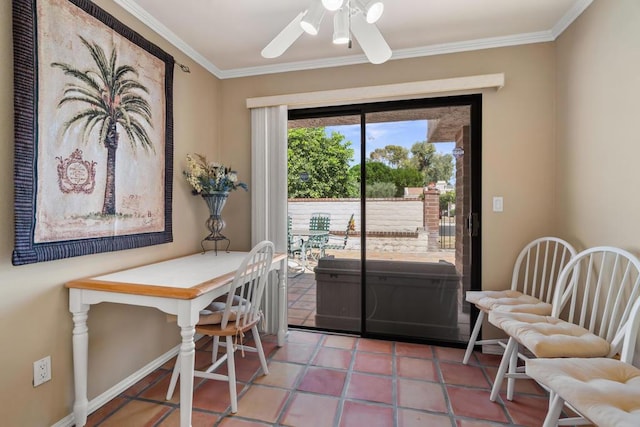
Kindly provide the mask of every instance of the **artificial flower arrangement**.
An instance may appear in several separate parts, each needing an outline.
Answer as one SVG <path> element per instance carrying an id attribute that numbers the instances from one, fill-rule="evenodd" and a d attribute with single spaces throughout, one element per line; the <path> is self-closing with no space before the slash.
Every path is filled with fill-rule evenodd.
<path id="1" fill-rule="evenodd" d="M 247 184 L 238 181 L 237 173 L 229 168 L 217 162 L 208 162 L 205 156 L 196 153 L 187 155 L 187 170 L 183 172 L 188 182 L 191 186 L 194 195 L 203 195 L 212 194 L 218 192 L 229 192 L 241 188 L 247 192 L 248 188 Z"/>

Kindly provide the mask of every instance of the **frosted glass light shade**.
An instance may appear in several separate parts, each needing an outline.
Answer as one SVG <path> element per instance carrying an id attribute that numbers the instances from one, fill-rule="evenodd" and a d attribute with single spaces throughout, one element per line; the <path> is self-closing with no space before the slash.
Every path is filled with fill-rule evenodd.
<path id="1" fill-rule="evenodd" d="M 325 9 L 323 5 L 320 1 L 315 1 L 311 6 L 305 15 L 300 23 L 300 25 L 305 32 L 312 35 L 317 35 L 318 33 L 320 24 L 323 18 L 325 13 Z"/>
<path id="2" fill-rule="evenodd" d="M 326 9 L 330 11 L 335 11 L 341 8 L 344 2 L 344 0 L 322 0 L 322 3 L 325 8 Z"/>
<path id="3" fill-rule="evenodd" d="M 334 23 L 333 44 L 347 44 L 350 38 L 349 35 L 349 12 L 347 8 L 343 8 L 334 15 Z"/>

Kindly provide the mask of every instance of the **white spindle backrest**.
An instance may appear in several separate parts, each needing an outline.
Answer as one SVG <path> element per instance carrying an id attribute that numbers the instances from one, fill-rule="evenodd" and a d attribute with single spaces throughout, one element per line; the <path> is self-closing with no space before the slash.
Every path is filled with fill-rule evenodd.
<path id="1" fill-rule="evenodd" d="M 591 248 L 581 252 L 567 264 L 560 275 L 554 300 L 552 316 L 561 318 L 583 327 L 606 340 L 612 345 L 610 357 L 620 351 L 627 323 L 633 306 L 640 295 L 640 260 L 630 253 L 620 248 L 602 246 Z M 563 294 L 568 297 L 567 307 L 560 303 Z"/>
<path id="2" fill-rule="evenodd" d="M 633 364 L 634 359 L 636 352 L 636 345 L 638 337 L 640 333 L 640 297 L 632 307 L 626 327 L 624 329 L 624 339 L 620 356 L 621 361 L 626 363 Z"/>
<path id="3" fill-rule="evenodd" d="M 222 317 L 221 326 L 223 329 L 227 327 L 232 310 L 236 312 L 236 318 L 235 323 L 236 328 L 241 328 L 253 322 L 261 316 L 260 307 L 266 284 L 274 252 L 274 244 L 265 240 L 255 245 L 249 254 L 244 259 L 237 271 L 234 280 L 229 286 L 229 290 L 225 310 Z M 233 306 L 233 296 L 238 295 L 244 298 L 237 306 Z"/>
<path id="4" fill-rule="evenodd" d="M 511 289 L 520 291 L 527 295 L 533 296 L 544 302 L 552 303 L 556 284 L 561 271 L 565 266 L 577 253 L 571 244 L 561 239 L 554 237 L 543 237 L 534 240 L 525 246 L 517 257 L 513 271 Z"/>

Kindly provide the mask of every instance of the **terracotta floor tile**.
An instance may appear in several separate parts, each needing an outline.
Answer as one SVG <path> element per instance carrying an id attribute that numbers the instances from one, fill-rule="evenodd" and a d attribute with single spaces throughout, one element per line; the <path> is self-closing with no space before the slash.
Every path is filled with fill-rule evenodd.
<path id="1" fill-rule="evenodd" d="M 327 347 L 331 347 L 340 348 L 348 350 L 352 350 L 355 348 L 355 344 L 357 339 L 353 337 L 342 336 L 338 335 L 327 335 L 324 340 L 323 346 Z"/>
<path id="2" fill-rule="evenodd" d="M 93 427 L 102 421 L 107 416 L 116 410 L 124 405 L 130 401 L 121 397 L 116 397 L 108 402 L 97 410 L 92 413 L 87 417 L 87 421 L 84 427 Z"/>
<path id="3" fill-rule="evenodd" d="M 500 424 L 491 422 L 483 421 L 478 421 L 463 419 L 457 419 L 456 422 L 456 426 L 459 427 L 504 427 L 504 424 Z"/>
<path id="4" fill-rule="evenodd" d="M 474 389 L 470 389 L 452 386 L 447 386 L 447 390 L 454 415 L 491 421 L 508 422 L 503 407 L 498 403 L 494 403 L 489 400 L 489 391 Z"/>
<path id="5" fill-rule="evenodd" d="M 400 408 L 398 411 L 398 427 L 452 427 L 452 421 L 448 415 L 437 415 L 414 410 Z"/>
<path id="6" fill-rule="evenodd" d="M 442 385 L 438 383 L 411 380 L 399 378 L 397 382 L 398 391 L 397 396 L 399 406 L 407 408 L 433 411 L 447 413 L 448 409 Z"/>
<path id="7" fill-rule="evenodd" d="M 435 355 L 439 360 L 446 361 L 453 361 L 457 362 L 462 363 L 463 357 L 464 357 L 465 349 L 458 348 L 440 347 L 434 347 L 435 351 Z"/>
<path id="8" fill-rule="evenodd" d="M 544 397 L 536 397 L 520 395 L 514 396 L 514 401 L 508 401 L 505 394 L 502 397 L 508 412 L 515 424 L 531 427 L 537 427 L 542 425 L 548 409 L 548 398 Z"/>
<path id="9" fill-rule="evenodd" d="M 257 353 L 247 353 L 243 359 L 239 351 L 235 353 L 238 377 L 239 413 L 230 415 L 230 401 L 227 382 L 194 378 L 194 396 L 193 427 L 272 427 L 279 426 L 302 427 L 442 427 L 474 427 L 539 426 L 546 413 L 548 397 L 541 387 L 531 380 L 516 380 L 516 396 L 514 402 L 507 402 L 503 392 L 498 404 L 488 400 L 490 382 L 494 377 L 501 356 L 474 353 L 469 367 L 459 363 L 465 350 L 426 345 L 376 340 L 290 329 L 284 348 L 277 347 L 276 335 L 264 335 L 262 339 L 271 374 L 263 377 Z M 170 402 L 164 401 L 175 357 L 89 416 L 87 426 L 175 427 L 179 426 L 179 385 Z M 211 362 L 211 338 L 205 337 L 196 343 L 196 367 L 205 367 Z M 306 311 L 299 323 L 313 325 L 315 321 L 315 309 Z M 301 300 L 308 294 L 300 294 L 298 301 L 315 302 L 315 296 L 308 300 Z M 253 343 L 252 334 L 246 334 L 245 343 Z M 226 373 L 227 369 L 224 363 L 218 372 Z"/>
<path id="10" fill-rule="evenodd" d="M 137 400 L 133 400 L 122 407 L 116 412 L 104 420 L 100 425 L 106 427 L 152 427 L 164 416 L 172 409 L 171 407 Z"/>
<path id="11" fill-rule="evenodd" d="M 350 401 L 345 401 L 339 426 L 344 427 L 364 426 L 369 427 L 386 427 L 393 426 L 393 409 L 389 406 L 382 406 Z"/>
<path id="12" fill-rule="evenodd" d="M 432 346 L 428 345 L 417 344 L 411 343 L 403 343 L 397 342 L 395 345 L 395 350 L 396 356 L 414 357 L 418 357 L 431 359 L 434 357 L 433 354 Z"/>
<path id="13" fill-rule="evenodd" d="M 286 412 L 284 417 L 281 422 L 282 425 L 294 427 L 306 426 L 321 427 L 333 427 L 339 402 L 339 399 L 331 397 L 314 395 L 303 393 L 296 393 L 293 398 L 289 407 Z"/>
<path id="14" fill-rule="evenodd" d="M 194 410 L 192 413 L 192 418 L 191 427 L 210 427 L 216 423 L 220 417 L 220 414 L 214 414 Z M 180 427 L 180 413 L 179 409 L 175 409 L 171 414 L 160 423 L 157 427 Z"/>
<path id="15" fill-rule="evenodd" d="M 275 360 L 293 362 L 306 364 L 311 357 L 315 349 L 316 346 L 304 344 L 288 343 L 282 347 L 277 349 L 272 359 Z"/>
<path id="16" fill-rule="evenodd" d="M 257 385 L 253 385 L 239 400 L 238 405 L 238 411 L 237 415 L 246 418 L 275 423 L 288 398 L 290 393 L 285 390 Z"/>
<path id="17" fill-rule="evenodd" d="M 309 310 L 305 309 L 293 308 L 289 308 L 288 311 L 288 316 L 291 317 L 298 318 L 302 318 L 306 317 L 309 313 Z"/>
<path id="18" fill-rule="evenodd" d="M 234 418 L 231 414 L 230 416 L 225 417 L 219 425 L 219 427 L 262 427 L 271 426 L 272 424 L 265 423 L 261 422 L 244 420 L 238 418 Z M 191 426 L 194 427 L 196 426 Z"/>
<path id="19" fill-rule="evenodd" d="M 364 339 L 362 338 L 358 340 L 357 347 L 358 351 L 378 353 L 392 354 L 393 350 L 393 342 L 388 341 L 384 341 L 369 339 Z"/>
<path id="20" fill-rule="evenodd" d="M 436 367 L 433 360 L 416 358 L 398 357 L 396 361 L 397 376 L 402 377 L 417 379 L 439 382 L 440 380 Z"/>
<path id="21" fill-rule="evenodd" d="M 350 365 L 352 356 L 352 352 L 347 350 L 339 349 L 335 348 L 321 347 L 312 363 L 314 365 L 339 369 L 348 369 Z"/>
<path id="22" fill-rule="evenodd" d="M 499 366 L 502 356 L 494 354 L 485 354 L 476 350 L 473 354 L 480 364 L 484 366 L 492 366 L 497 368 Z M 474 358 L 472 357 L 470 361 Z"/>
<path id="23" fill-rule="evenodd" d="M 316 306 L 316 302 L 314 301 L 308 301 L 298 300 L 293 304 L 289 307 L 295 309 L 310 310 L 314 310 Z"/>
<path id="24" fill-rule="evenodd" d="M 352 399 L 371 401 L 389 404 L 393 404 L 393 382 L 391 377 L 386 377 L 362 374 L 357 373 L 353 373 L 350 378 L 347 388 L 346 397 Z"/>
<path id="25" fill-rule="evenodd" d="M 302 365 L 272 361 L 268 365 L 270 371 L 269 375 L 261 376 L 253 381 L 257 384 L 268 385 L 276 387 L 291 389 L 295 384 L 300 374 L 304 370 Z"/>
<path id="26" fill-rule="evenodd" d="M 353 368 L 355 371 L 373 373 L 383 375 L 391 375 L 393 372 L 393 363 L 391 355 L 366 353 L 362 352 L 356 352 L 355 359 L 355 363 Z"/>
<path id="27" fill-rule="evenodd" d="M 486 379 L 485 374 L 482 368 L 477 366 L 465 365 L 458 363 L 453 363 L 441 362 L 439 366 L 446 384 L 461 385 L 488 389 L 490 385 L 489 381 Z"/>
<path id="28" fill-rule="evenodd" d="M 304 391 L 335 396 L 340 396 L 344 388 L 346 377 L 346 372 L 321 368 L 309 367 L 298 387 L 299 390 Z"/>
<path id="29" fill-rule="evenodd" d="M 146 388 L 160 379 L 166 375 L 170 375 L 170 371 L 164 370 L 155 370 L 122 393 L 123 396 L 135 397 Z"/>
<path id="30" fill-rule="evenodd" d="M 193 397 L 193 407 L 198 409 L 215 412 L 222 413 L 230 406 L 229 386 L 227 381 L 203 380 L 201 384 L 195 389 Z M 237 394 L 239 395 L 245 385 L 241 383 L 237 382 L 236 385 Z M 177 388 L 173 398 L 178 400 L 175 402 L 179 404 L 179 389 Z"/>
<path id="31" fill-rule="evenodd" d="M 534 380 L 530 379 L 517 379 L 515 382 L 515 394 L 530 394 L 538 396 L 547 396 L 546 391 L 538 384 Z M 485 370 L 490 379 L 490 383 L 493 384 L 497 372 L 497 368 L 491 367 L 486 367 Z M 506 393 L 507 387 L 507 380 L 505 379 L 501 387 L 501 391 Z"/>

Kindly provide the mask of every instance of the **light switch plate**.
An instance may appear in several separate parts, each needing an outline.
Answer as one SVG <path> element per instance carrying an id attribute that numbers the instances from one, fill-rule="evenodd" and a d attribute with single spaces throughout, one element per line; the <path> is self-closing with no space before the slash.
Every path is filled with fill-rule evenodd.
<path id="1" fill-rule="evenodd" d="M 503 197 L 501 196 L 496 196 L 494 197 L 493 198 L 493 211 L 496 212 L 503 212 Z"/>

